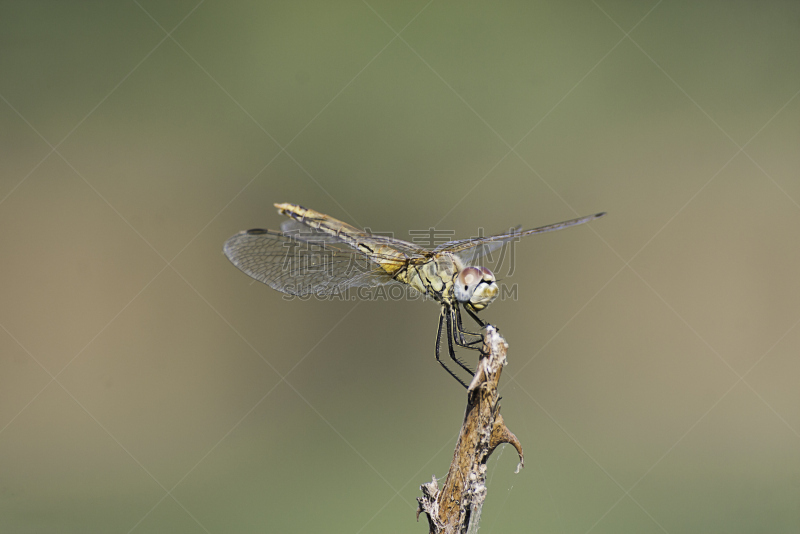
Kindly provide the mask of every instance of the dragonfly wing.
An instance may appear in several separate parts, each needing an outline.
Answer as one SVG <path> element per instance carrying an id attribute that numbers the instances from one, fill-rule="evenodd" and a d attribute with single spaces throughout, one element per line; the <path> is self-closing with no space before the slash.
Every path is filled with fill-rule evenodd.
<path id="1" fill-rule="evenodd" d="M 251 277 L 279 291 L 294 295 L 307 295 L 330 296 L 342 292 L 351 287 L 373 287 L 386 284 L 397 283 L 385 269 L 365 255 L 358 252 L 341 243 L 298 240 L 293 235 L 267 230 L 256 229 L 238 233 L 226 241 L 223 252 L 235 266 Z"/>
<path id="2" fill-rule="evenodd" d="M 454 255 L 467 265 L 475 265 L 478 259 L 499 249 L 509 242 L 519 239 L 519 235 L 522 226 L 518 226 L 505 234 L 500 234 L 507 237 L 480 243 L 470 248 L 466 248 L 460 252 L 455 252 Z M 449 242 L 442 245 L 436 249 L 449 250 L 453 247 L 473 242 L 475 238 Z M 494 238 L 501 237 L 499 236 L 489 236 Z"/>
<path id="3" fill-rule="evenodd" d="M 590 222 L 605 215 L 605 212 L 569 220 L 524 231 L 517 229 L 507 233 L 479 238 L 461 240 L 448 242 L 438 247 L 435 252 L 449 252 L 468 264 L 491 251 L 496 250 L 506 243 L 526 236 L 555 231 Z"/>

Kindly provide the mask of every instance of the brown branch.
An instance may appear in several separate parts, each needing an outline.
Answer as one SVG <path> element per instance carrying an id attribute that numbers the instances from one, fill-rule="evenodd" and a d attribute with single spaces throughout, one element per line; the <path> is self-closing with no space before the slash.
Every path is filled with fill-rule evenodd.
<path id="1" fill-rule="evenodd" d="M 501 416 L 497 388 L 502 369 L 506 362 L 507 344 L 493 326 L 486 326 L 482 355 L 477 370 L 468 388 L 466 412 L 449 471 L 441 491 L 434 475 L 432 482 L 421 485 L 423 496 L 417 499 L 419 504 L 417 518 L 422 511 L 427 515 L 431 534 L 459 534 L 476 532 L 486 494 L 485 478 L 486 472 L 486 461 L 497 446 L 503 443 L 512 443 L 519 455 L 518 471 L 524 464 L 522 447 L 515 435 L 508 430 Z"/>

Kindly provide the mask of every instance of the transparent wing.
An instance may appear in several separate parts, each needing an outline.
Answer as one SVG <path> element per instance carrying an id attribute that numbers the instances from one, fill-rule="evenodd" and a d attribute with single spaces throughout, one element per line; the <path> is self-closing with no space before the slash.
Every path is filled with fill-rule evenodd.
<path id="1" fill-rule="evenodd" d="M 506 237 L 500 239 L 496 239 L 486 242 L 482 242 L 470 248 L 465 249 L 461 252 L 453 253 L 467 265 L 472 265 L 476 264 L 478 259 L 499 249 L 508 242 L 518 239 L 522 228 L 521 225 L 513 229 L 509 232 L 501 235 Z M 451 241 L 440 246 L 443 248 L 457 243 L 464 244 L 475 241 L 475 238 L 469 239 L 455 241 Z M 501 237 L 500 235 L 489 237 L 493 238 Z"/>
<path id="2" fill-rule="evenodd" d="M 481 238 L 466 239 L 448 242 L 436 248 L 433 252 L 449 252 L 468 264 L 473 263 L 478 258 L 501 247 L 508 242 L 525 236 L 554 231 L 590 222 L 605 215 L 605 212 L 569 220 L 524 231 L 519 228 L 507 233 Z"/>
<path id="3" fill-rule="evenodd" d="M 292 235 L 268 230 L 256 229 L 238 233 L 227 240 L 224 246 L 224 253 L 235 266 L 251 277 L 279 291 L 294 295 L 309 295 L 328 296 L 342 292 L 351 287 L 373 287 L 397 282 L 377 263 L 365 255 L 340 242 L 322 240 L 318 241 L 297 239 Z M 405 263 L 396 257 L 379 258 L 384 262 Z"/>

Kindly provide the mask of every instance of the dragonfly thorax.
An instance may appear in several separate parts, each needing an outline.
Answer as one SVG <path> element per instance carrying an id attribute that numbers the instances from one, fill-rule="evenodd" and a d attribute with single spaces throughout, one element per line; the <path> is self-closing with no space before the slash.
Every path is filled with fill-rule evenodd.
<path id="1" fill-rule="evenodd" d="M 499 291 L 494 274 L 489 269 L 482 267 L 466 267 L 459 272 L 454 281 L 454 295 L 457 301 L 463 304 L 470 304 L 473 309 L 479 311 L 485 308 L 495 300 Z"/>
<path id="2" fill-rule="evenodd" d="M 426 262 L 412 267 L 397 276 L 397 280 L 408 284 L 415 289 L 431 296 L 440 301 L 454 300 L 464 305 L 468 305 L 473 311 L 481 311 L 495 300 L 499 292 L 495 276 L 489 269 L 482 267 L 465 267 L 459 259 L 448 253 L 442 253 L 436 255 Z"/>

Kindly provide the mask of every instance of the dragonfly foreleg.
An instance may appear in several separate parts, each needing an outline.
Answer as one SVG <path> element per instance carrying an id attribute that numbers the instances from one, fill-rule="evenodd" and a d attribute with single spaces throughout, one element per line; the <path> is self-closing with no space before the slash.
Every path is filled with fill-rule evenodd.
<path id="1" fill-rule="evenodd" d="M 489 324 L 479 318 L 476 313 L 475 313 L 471 310 L 469 305 L 464 305 L 465 309 L 467 312 L 476 322 L 481 328 L 482 329 L 484 328 Z"/>
<path id="2" fill-rule="evenodd" d="M 462 380 L 446 365 L 444 361 L 440 359 L 440 350 L 442 330 L 444 326 L 445 310 L 443 309 L 440 315 L 437 333 L 435 352 L 436 359 L 448 373 L 456 379 L 460 384 L 466 388 L 468 388 L 467 384 Z M 451 358 L 455 359 L 452 347 L 452 343 L 448 343 L 450 350 Z M 448 320 L 448 331 L 449 329 L 449 318 Z"/>
<path id="3" fill-rule="evenodd" d="M 474 346 L 482 342 L 483 338 L 482 334 L 465 330 L 462 323 L 460 308 L 455 304 L 455 329 L 459 335 L 455 342 L 460 346 L 476 350 L 477 350 L 481 347 Z M 471 341 L 465 341 L 464 335 L 474 336 L 478 338 Z"/>
<path id="4" fill-rule="evenodd" d="M 459 366 L 471 375 L 474 375 L 474 371 L 469 368 L 466 364 L 456 357 L 453 345 L 454 340 L 458 344 L 459 338 L 455 337 L 453 327 L 455 323 L 455 319 L 453 309 L 448 306 L 444 306 L 443 311 L 447 316 L 447 324 L 448 346 L 451 359 L 455 361 Z"/>

